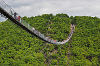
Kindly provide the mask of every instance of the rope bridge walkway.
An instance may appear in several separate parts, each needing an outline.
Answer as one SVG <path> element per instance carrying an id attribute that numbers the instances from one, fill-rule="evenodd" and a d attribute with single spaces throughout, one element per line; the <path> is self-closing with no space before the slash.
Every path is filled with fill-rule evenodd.
<path id="1" fill-rule="evenodd" d="M 9 19 L 14 23 L 16 24 L 25 30 L 39 38 L 42 39 L 42 40 L 47 42 L 51 44 L 56 44 L 57 45 L 64 44 L 70 40 L 74 32 L 75 26 L 74 24 L 71 24 L 70 29 L 71 29 L 70 34 L 69 34 L 67 39 L 63 41 L 60 42 L 56 40 L 51 39 L 48 37 L 44 36 L 44 34 L 42 34 L 37 30 L 25 21 L 26 20 L 21 19 L 21 18 L 18 13 L 17 13 L 8 5 L 2 0 L 0 0 L 0 15 Z M 15 17 L 20 17 L 18 19 Z"/>

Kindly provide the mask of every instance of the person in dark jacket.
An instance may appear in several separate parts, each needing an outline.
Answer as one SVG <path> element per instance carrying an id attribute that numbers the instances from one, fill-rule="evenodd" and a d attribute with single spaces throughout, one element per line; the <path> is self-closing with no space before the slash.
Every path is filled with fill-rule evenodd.
<path id="1" fill-rule="evenodd" d="M 15 20 L 17 17 L 16 18 L 17 14 L 15 11 L 14 16 Z"/>

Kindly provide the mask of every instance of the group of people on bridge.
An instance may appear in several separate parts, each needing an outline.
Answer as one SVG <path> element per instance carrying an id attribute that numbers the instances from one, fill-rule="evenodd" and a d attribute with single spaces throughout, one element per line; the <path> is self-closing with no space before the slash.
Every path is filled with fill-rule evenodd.
<path id="1" fill-rule="evenodd" d="M 45 40 L 51 43 L 58 44 L 63 44 L 69 41 L 72 35 L 75 28 L 75 25 L 71 24 L 71 28 L 70 26 L 71 31 L 67 39 L 61 42 L 59 42 L 56 40 L 51 39 L 48 37 L 46 37 L 38 31 L 36 30 L 34 29 L 36 28 L 32 27 L 32 31 L 35 32 L 33 33 Z M 15 11 L 14 16 L 14 18 L 20 22 L 20 24 L 22 20 L 20 16 L 18 16 L 18 15 Z"/>
<path id="2" fill-rule="evenodd" d="M 15 12 L 14 14 L 14 18 L 20 22 L 21 22 L 21 17 L 16 15 L 18 14 Z"/>

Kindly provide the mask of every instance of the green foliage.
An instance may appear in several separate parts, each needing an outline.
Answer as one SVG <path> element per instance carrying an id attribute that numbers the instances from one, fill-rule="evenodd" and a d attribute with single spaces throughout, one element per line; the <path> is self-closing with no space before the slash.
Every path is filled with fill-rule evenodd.
<path id="1" fill-rule="evenodd" d="M 23 17 L 23 19 L 27 21 L 30 25 L 34 27 L 39 31 L 47 36 L 48 36 L 53 39 L 61 41 L 67 38 L 69 33 L 70 33 L 70 27 L 71 23 L 75 24 L 76 25 L 74 34 L 70 41 L 64 45 L 57 45 L 49 44 L 39 39 L 33 35 L 30 34 L 24 30 L 20 27 L 14 24 L 10 21 L 8 20 L 4 22 L 0 23 L 0 66 L 49 66 L 47 65 L 54 66 L 92 66 L 99 66 L 100 64 L 100 19 L 96 17 L 84 16 L 77 16 L 73 17 L 72 15 L 69 19 L 69 16 L 65 14 L 58 14 L 55 16 L 51 14 L 43 14 L 42 16 L 28 17 Z"/>
<path id="2" fill-rule="evenodd" d="M 62 14 L 64 13 L 60 14 L 56 14 L 56 17 L 63 17 L 61 18 L 65 17 L 68 18 L 70 17 L 66 14 Z"/>

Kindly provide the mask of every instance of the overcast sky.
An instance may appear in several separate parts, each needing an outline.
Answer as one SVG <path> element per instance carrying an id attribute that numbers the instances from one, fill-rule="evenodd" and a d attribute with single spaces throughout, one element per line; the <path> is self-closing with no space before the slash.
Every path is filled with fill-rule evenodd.
<path id="1" fill-rule="evenodd" d="M 7 4 L 11 6 L 14 10 L 22 16 L 26 16 L 30 17 L 31 16 L 35 16 L 43 14 L 48 14 L 53 13 L 51 14 L 63 13 L 67 14 L 71 16 L 95 16 L 100 17 L 100 0 L 4 0 Z"/>

